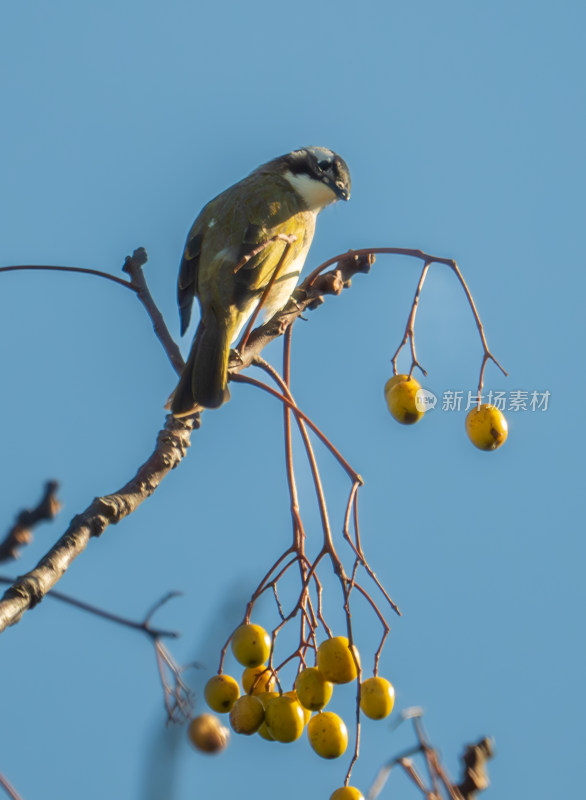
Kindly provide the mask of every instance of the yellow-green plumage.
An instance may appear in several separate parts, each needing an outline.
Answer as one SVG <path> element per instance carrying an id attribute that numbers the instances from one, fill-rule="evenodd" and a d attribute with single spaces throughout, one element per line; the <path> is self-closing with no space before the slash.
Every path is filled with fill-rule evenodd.
<path id="1" fill-rule="evenodd" d="M 295 190 L 283 173 L 282 158 L 265 165 L 221 194 L 205 206 L 189 232 L 179 273 L 178 298 L 183 333 L 188 325 L 194 296 L 198 297 L 201 309 L 201 320 L 183 373 L 172 398 L 171 411 L 178 415 L 189 413 L 196 406 L 213 408 L 222 404 L 227 396 L 227 370 L 230 348 L 257 305 L 263 292 L 279 264 L 288 243 L 282 240 L 269 241 L 280 234 L 297 237 L 290 246 L 277 278 L 262 306 L 264 316 L 269 317 L 285 305 L 295 287 L 314 233 L 316 214 L 323 206 L 337 199 L 330 189 L 324 189 L 324 202 L 310 207 L 308 200 Z M 266 242 L 270 243 L 236 271 L 243 258 Z"/>

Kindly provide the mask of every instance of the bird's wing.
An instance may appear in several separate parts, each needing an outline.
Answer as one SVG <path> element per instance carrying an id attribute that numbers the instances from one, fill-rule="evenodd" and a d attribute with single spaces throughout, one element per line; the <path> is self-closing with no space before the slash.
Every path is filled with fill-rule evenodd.
<path id="1" fill-rule="evenodd" d="M 279 277 L 285 278 L 288 265 L 295 260 L 311 240 L 315 217 L 291 190 L 289 184 L 273 176 L 272 183 L 266 186 L 266 177 L 253 174 L 216 197 L 202 211 L 189 233 L 179 274 L 178 295 L 182 334 L 187 328 L 190 320 L 193 297 L 198 296 L 202 309 L 202 317 L 213 309 L 214 314 L 231 318 L 230 324 L 237 327 L 239 314 L 250 313 L 251 302 L 259 297 L 279 264 L 287 243 L 277 238 L 281 234 L 298 237 L 289 249 Z"/>
<path id="2" fill-rule="evenodd" d="M 279 203 L 273 203 L 258 209 L 249 206 L 247 218 L 237 263 L 241 266 L 234 275 L 234 302 L 239 306 L 248 302 L 251 298 L 260 294 L 268 283 L 278 265 L 288 244 L 280 236 L 297 237 L 287 252 L 285 263 L 281 264 L 282 275 L 286 275 L 288 267 L 304 248 L 309 225 L 305 218 L 306 214 L 297 205 L 293 205 L 286 200 Z M 245 256 L 250 256 L 246 262 L 242 263 Z"/>
<path id="3" fill-rule="evenodd" d="M 178 279 L 177 294 L 182 336 L 187 329 L 190 322 L 193 300 L 197 293 L 197 283 L 198 269 L 203 237 L 204 224 L 201 213 L 189 232 L 180 267 Z"/>

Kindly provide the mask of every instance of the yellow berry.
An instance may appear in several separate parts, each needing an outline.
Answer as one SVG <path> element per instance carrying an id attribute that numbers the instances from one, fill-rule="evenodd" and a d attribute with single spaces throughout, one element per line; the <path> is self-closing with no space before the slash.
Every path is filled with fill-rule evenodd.
<path id="1" fill-rule="evenodd" d="M 405 374 L 396 374 L 391 377 L 386 383 L 384 388 L 385 398 L 394 386 L 401 382 L 409 379 L 409 376 Z"/>
<path id="2" fill-rule="evenodd" d="M 421 390 L 421 386 L 418 381 L 405 375 L 397 375 L 388 380 L 385 386 L 385 396 L 389 410 L 394 419 L 400 423 L 407 425 L 416 423 L 423 417 L 425 409 L 424 405 L 418 400 L 418 394 Z"/>
<path id="3" fill-rule="evenodd" d="M 242 695 L 235 703 L 230 712 L 230 723 L 234 731 L 241 734 L 251 735 L 259 729 L 264 719 L 265 713 L 263 705 L 255 695 Z"/>
<path id="4" fill-rule="evenodd" d="M 344 721 L 336 714 L 332 712 L 321 712 L 312 717 L 307 727 L 308 737 L 311 746 L 318 755 L 327 759 L 337 758 L 345 752 L 348 742 L 348 733 Z"/>
<path id="5" fill-rule="evenodd" d="M 348 786 L 344 786 L 335 790 L 331 796 L 329 800 L 365 800 L 364 796 L 357 788 Z"/>
<path id="6" fill-rule="evenodd" d="M 214 676 L 207 682 L 204 692 L 205 699 L 210 708 L 215 711 L 221 713 L 225 713 L 229 712 L 240 695 L 240 690 L 237 681 L 229 675 L 220 674 Z"/>
<path id="7" fill-rule="evenodd" d="M 236 659 L 245 667 L 256 667 L 265 663 L 270 654 L 271 640 L 267 632 L 261 626 L 253 624 L 243 624 L 233 633 L 231 644 L 233 653 Z"/>
<path id="8" fill-rule="evenodd" d="M 269 702 L 274 698 L 279 697 L 279 693 L 275 691 L 268 691 L 255 695 L 260 701 L 262 703 L 265 710 L 265 717 L 266 715 L 266 708 Z M 274 738 L 269 731 L 266 724 L 266 721 L 263 722 L 258 730 L 258 734 L 267 741 L 274 741 Z"/>
<path id="9" fill-rule="evenodd" d="M 307 709 L 314 711 L 322 710 L 327 704 L 332 696 L 333 684 L 326 680 L 320 671 L 315 667 L 311 667 L 302 670 L 298 675 L 295 682 L 295 689 L 300 703 Z"/>
<path id="10" fill-rule="evenodd" d="M 269 668 L 261 664 L 255 667 L 249 667 L 244 670 L 242 676 L 242 685 L 246 693 L 258 694 L 272 690 L 275 685 L 275 677 Z"/>
<path id="11" fill-rule="evenodd" d="M 304 714 L 301 705 L 293 698 L 285 694 L 270 701 L 267 706 L 265 715 L 267 727 L 269 732 L 276 741 L 286 743 L 293 742 L 301 736 L 304 728 Z"/>
<path id="12" fill-rule="evenodd" d="M 203 713 L 192 720 L 188 728 L 188 736 L 193 745 L 199 750 L 206 753 L 218 753 L 225 749 L 229 741 L 230 732 L 226 727 L 222 725 L 219 719 L 213 715 L 208 713 Z"/>
<path id="13" fill-rule="evenodd" d="M 492 405 L 484 404 L 471 409 L 466 418 L 466 431 L 471 442 L 479 449 L 489 451 L 497 449 L 506 441 L 508 433 L 508 426 L 506 418 L 500 410 Z"/>
<path id="14" fill-rule="evenodd" d="M 393 709 L 395 698 L 394 686 L 387 680 L 381 677 L 371 677 L 364 681 L 361 686 L 360 708 L 367 717 L 378 720 L 387 717 Z"/>
<path id="15" fill-rule="evenodd" d="M 302 705 L 299 700 L 297 693 L 294 688 L 294 690 L 288 691 L 284 693 L 284 696 L 290 697 L 299 704 L 301 708 L 303 713 L 304 725 L 307 725 L 311 717 L 311 711 Z"/>
<path id="16" fill-rule="evenodd" d="M 338 684 L 352 682 L 357 676 L 357 667 L 353 655 L 356 657 L 356 661 L 360 664 L 358 649 L 353 645 L 353 653 L 350 649 L 348 638 L 340 636 L 324 640 L 318 647 L 317 656 L 317 668 L 326 681 Z"/>
<path id="17" fill-rule="evenodd" d="M 268 741 L 275 741 L 274 737 L 271 734 L 267 727 L 266 722 L 263 721 L 257 732 L 260 737 Z"/>

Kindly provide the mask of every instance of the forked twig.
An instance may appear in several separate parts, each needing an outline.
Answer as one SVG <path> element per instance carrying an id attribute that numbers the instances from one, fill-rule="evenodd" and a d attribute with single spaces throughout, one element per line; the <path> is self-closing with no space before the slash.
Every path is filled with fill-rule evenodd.
<path id="1" fill-rule="evenodd" d="M 5 537 L 0 543 L 0 563 L 18 558 L 20 548 L 31 543 L 33 538 L 32 530 L 41 522 L 54 520 L 61 508 L 61 504 L 57 497 L 57 492 L 59 485 L 57 481 L 52 480 L 46 482 L 43 494 L 38 504 L 32 509 L 26 509 L 20 512 Z"/>
<path id="2" fill-rule="evenodd" d="M 116 493 L 96 498 L 83 513 L 73 518 L 67 530 L 34 569 L 19 577 L 5 593 L 0 603 L 0 630 L 18 622 L 24 612 L 38 604 L 55 585 L 76 558 L 84 551 L 92 537 L 100 536 L 109 525 L 117 523 L 133 511 L 155 491 L 161 481 L 184 457 L 190 444 L 190 436 L 193 429 L 199 423 L 197 418 L 179 419 L 168 415 L 165 426 L 158 436 L 154 451 L 131 480 Z"/>
<path id="3" fill-rule="evenodd" d="M 46 265 L 23 265 L 0 267 L 0 273 L 6 273 L 14 271 L 46 271 L 88 275 L 101 278 L 121 286 L 135 293 L 152 321 L 155 333 L 177 373 L 180 374 L 184 366 L 184 362 L 178 347 L 172 338 L 162 316 L 151 295 L 145 280 L 142 268 L 148 259 L 145 248 L 139 247 L 134 251 L 132 256 L 126 258 L 122 269 L 130 275 L 130 281 L 118 277 L 107 272 L 88 268 Z"/>
<path id="4" fill-rule="evenodd" d="M 404 336 L 391 360 L 394 374 L 397 375 L 397 359 L 401 351 L 409 340 L 410 344 L 412 361 L 410 370 L 408 374 L 410 378 L 417 366 L 425 377 L 427 373 L 418 360 L 416 354 L 414 332 L 415 318 L 422 288 L 426 278 L 431 262 L 426 261 L 423 268 L 417 287 L 405 330 Z"/>
<path id="5" fill-rule="evenodd" d="M 53 589 L 47 593 L 48 597 L 76 608 L 119 625 L 145 633 L 150 639 L 165 638 L 177 638 L 181 635 L 175 631 L 150 627 L 150 620 L 154 612 L 170 599 L 181 594 L 176 592 L 171 592 L 164 596 L 148 614 L 143 621 L 136 621 L 89 603 Z M 0 575 L 0 584 L 13 585 L 17 579 L 10 576 Z"/>
<path id="6" fill-rule="evenodd" d="M 405 710 L 402 714 L 400 722 L 408 719 L 412 721 L 418 742 L 416 746 L 392 758 L 380 769 L 367 794 L 367 800 L 375 800 L 381 792 L 392 770 L 396 765 L 400 765 L 412 782 L 427 800 L 441 800 L 446 796 L 451 800 L 474 800 L 479 792 L 487 788 L 489 784 L 486 772 L 486 761 L 493 756 L 492 741 L 485 738 L 476 744 L 467 746 L 463 757 L 464 773 L 461 783 L 457 785 L 451 781 L 443 765 L 435 748 L 431 746 L 425 732 L 420 718 L 424 712 L 419 708 Z M 411 758 L 418 755 L 423 755 L 430 778 L 431 786 L 427 786 L 413 764 Z"/>
<path id="7" fill-rule="evenodd" d="M 272 590 L 280 621 L 272 632 L 269 665 L 277 680 L 280 668 L 298 658 L 300 668 L 306 665 L 307 650 L 317 649 L 316 631 L 321 624 L 328 636 L 333 635 L 323 615 L 322 584 L 317 569 L 323 560 L 329 561 L 341 585 L 349 644 L 354 642 L 350 603 L 353 590 L 363 596 L 383 626 L 383 636 L 374 657 L 374 674 L 390 627 L 372 596 L 358 580 L 361 565 L 396 613 L 398 609 L 366 561 L 362 548 L 358 523 L 357 491 L 363 480 L 316 425 L 298 407 L 290 390 L 290 359 L 291 325 L 307 309 L 316 308 L 327 294 L 338 294 L 350 285 L 353 275 L 370 270 L 375 254 L 407 255 L 424 261 L 402 342 L 392 359 L 394 372 L 399 352 L 409 341 L 412 361 L 410 376 L 416 366 L 426 374 L 417 358 L 415 346 L 415 319 L 422 289 L 431 263 L 449 265 L 461 284 L 474 317 L 483 348 L 478 394 L 480 399 L 486 365 L 490 359 L 507 375 L 490 351 L 476 305 L 455 261 L 403 248 L 370 248 L 344 253 L 323 263 L 298 287 L 288 305 L 265 324 L 253 330 L 262 307 L 281 272 L 295 237 L 278 236 L 256 247 L 235 269 L 235 273 L 277 238 L 285 240 L 285 248 L 246 327 L 238 349 L 232 352 L 229 367 L 230 380 L 259 387 L 283 403 L 285 458 L 293 534 L 293 542 L 266 573 L 248 603 L 243 621 L 249 621 L 255 601 L 264 593 Z M 142 466 L 136 477 L 118 492 L 98 499 L 81 515 L 74 519 L 70 528 L 35 569 L 15 582 L 0 602 L 0 629 L 17 621 L 27 608 L 33 607 L 52 588 L 76 556 L 84 550 L 91 536 L 99 536 L 107 526 L 124 518 L 155 490 L 164 476 L 184 458 L 192 430 L 199 426 L 199 415 L 184 419 L 169 417 L 151 458 Z M 343 538 L 348 542 L 354 556 L 349 578 L 335 545 L 325 493 L 309 431 L 319 437 L 353 482 L 344 512 Z M 107 278 L 134 291 L 151 319 L 156 335 L 178 374 L 184 362 L 150 294 L 142 270 L 147 254 L 141 247 L 125 260 L 124 270 L 131 276 L 130 282 L 91 269 L 50 267 L 54 271 L 73 271 Z M 292 417 L 298 425 L 315 489 L 322 530 L 322 547 L 311 562 L 305 552 L 305 533 L 294 472 L 291 427 Z M 150 624 L 153 609 L 141 624 L 133 624 L 153 638 L 169 718 L 188 715 L 189 695 L 178 668 Z M 441 784 L 454 800 L 460 791 L 450 783 L 435 753 L 422 738 L 416 752 L 424 752 L 433 785 L 427 796 L 435 797 Z M 299 643 L 297 649 L 274 668 L 275 643 L 280 630 L 297 615 L 299 619 Z M 301 590 L 289 609 L 282 605 L 278 591 L 279 580 L 297 563 Z M 262 350 L 270 341 L 286 333 L 282 377 L 259 356 Z M 358 676 L 356 706 L 356 740 L 346 782 L 359 755 L 361 668 L 352 649 Z M 239 373 L 253 363 L 261 367 L 274 379 L 280 391 Z M 423 780 L 404 754 L 397 762 L 422 792 Z M 44 267 L 7 267 L 0 272 Z M 221 652 L 220 672 L 229 642 L 229 638 Z M 335 263 L 337 268 L 324 273 L 325 269 Z"/>
<path id="8" fill-rule="evenodd" d="M 386 247 L 380 248 L 365 248 L 348 251 L 348 253 L 332 257 L 324 262 L 314 270 L 310 274 L 304 283 L 311 287 L 325 269 L 333 264 L 341 262 L 349 257 L 372 256 L 379 254 L 402 255 L 423 260 L 425 264 L 419 289 L 425 279 L 426 271 L 425 267 L 435 263 L 443 264 L 449 267 L 455 274 L 465 294 L 475 320 L 483 349 L 483 358 L 481 366 L 478 388 L 478 401 L 479 403 L 484 381 L 484 371 L 489 360 L 494 362 L 504 375 L 508 374 L 489 349 L 481 320 L 471 293 L 455 260 L 434 256 L 417 249 Z M 414 304 L 417 305 L 419 295 L 418 291 Z"/>

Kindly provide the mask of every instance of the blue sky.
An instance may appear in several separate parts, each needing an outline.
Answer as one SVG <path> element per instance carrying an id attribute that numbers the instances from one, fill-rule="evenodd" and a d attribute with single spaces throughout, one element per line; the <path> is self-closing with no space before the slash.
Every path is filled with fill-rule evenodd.
<path id="1" fill-rule="evenodd" d="M 428 730 L 453 775 L 462 745 L 488 734 L 497 740 L 488 798 L 572 796 L 581 782 L 584 640 L 578 632 L 584 609 L 583 448 L 580 414 L 584 279 L 582 260 L 586 128 L 583 35 L 586 13 L 580 2 L 373 2 L 225 3 L 106 1 L 98 3 L 20 1 L 0 11 L 1 265 L 35 263 L 83 266 L 118 273 L 125 256 L 140 244 L 148 250 L 147 280 L 174 336 L 179 337 L 174 285 L 185 234 L 204 203 L 267 159 L 308 143 L 329 146 L 345 157 L 353 176 L 353 198 L 322 213 L 309 259 L 310 266 L 353 246 L 414 246 L 458 261 L 475 297 L 492 349 L 510 373 L 507 380 L 489 365 L 485 381 L 491 390 L 551 392 L 547 411 L 510 412 L 507 446 L 490 455 L 475 451 L 464 436 L 464 413 L 433 410 L 413 429 L 395 425 L 384 407 L 383 390 L 419 275 L 419 265 L 406 259 L 379 259 L 371 273 L 294 327 L 293 388 L 298 401 L 366 479 L 361 498 L 362 540 L 371 563 L 405 614 L 392 625 L 380 668 L 397 689 L 397 708 L 424 705 Z M 343 777 L 348 761 L 321 762 L 303 741 L 288 747 L 235 736 L 227 753 L 212 760 L 191 751 L 181 730 L 167 730 L 152 652 L 140 636 L 47 600 L 2 637 L 0 767 L 27 800 L 50 797 L 207 798 L 269 796 L 327 798 Z M 1 570 L 12 575 L 30 569 L 90 499 L 121 487 L 151 451 L 175 377 L 140 306 L 129 292 L 96 278 L 38 273 L 0 274 L 3 447 L 0 516 L 6 528 L 17 511 L 35 501 L 46 478 L 58 478 L 65 507 L 58 521 L 39 530 L 20 562 Z M 249 387 L 235 385 L 229 405 L 205 416 L 188 457 L 136 514 L 92 544 L 59 585 L 63 591 L 136 619 L 170 588 L 185 592 L 158 615 L 160 623 L 183 632 L 173 651 L 179 661 L 207 665 L 191 677 L 198 692 L 257 581 L 288 543 L 290 532 L 279 405 Z M 425 288 L 418 317 L 417 352 L 429 373 L 423 384 L 436 393 L 474 390 L 482 354 L 463 293 L 446 267 L 434 266 Z M 411 742 L 410 732 L 368 722 L 354 782 L 366 791 L 381 762 Z M 322 449 L 318 450 L 338 536 L 345 481 Z M 355 622 L 365 662 L 377 643 L 378 623 L 357 603 Z M 314 549 L 319 538 L 312 488 L 299 452 L 299 486 Z M 338 585 L 325 573 L 326 604 L 334 627 L 342 629 Z M 398 774 L 381 796 L 418 796 Z M 257 620 L 269 628 L 276 622 L 269 602 L 259 607 Z M 341 690 L 338 709 L 350 716 L 350 692 Z M 279 342 L 265 354 L 279 365 Z"/>

